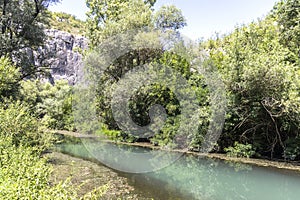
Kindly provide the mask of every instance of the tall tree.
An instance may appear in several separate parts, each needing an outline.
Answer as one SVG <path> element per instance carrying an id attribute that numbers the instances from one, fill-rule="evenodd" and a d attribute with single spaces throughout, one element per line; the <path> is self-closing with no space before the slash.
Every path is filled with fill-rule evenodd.
<path id="1" fill-rule="evenodd" d="M 46 20 L 46 8 L 52 3 L 60 1 L 58 0 L 0 0 L 0 32 L 1 30 L 0 39 L 0 56 L 9 56 L 14 63 L 21 68 L 24 76 L 32 73 L 37 69 L 29 58 L 26 48 L 30 48 L 34 49 L 43 44 L 45 37 L 44 29 Z"/>
<path id="2" fill-rule="evenodd" d="M 131 0 L 114 0 L 108 1 L 86 0 L 89 9 L 87 23 L 88 28 L 87 33 L 90 43 L 90 48 L 98 53 L 104 51 L 104 54 L 111 50 L 107 55 L 113 55 L 124 46 L 125 49 L 130 46 L 129 51 L 115 59 L 111 65 L 107 67 L 101 77 L 97 79 L 97 103 L 98 113 L 104 123 L 111 129 L 118 130 L 119 128 L 114 119 L 111 107 L 111 100 L 112 86 L 119 81 L 124 74 L 135 67 L 148 63 L 153 63 L 167 65 L 172 67 L 185 75 L 184 73 L 189 70 L 189 64 L 182 58 L 178 55 L 166 52 L 163 42 L 167 42 L 170 47 L 169 41 L 162 41 L 166 35 L 174 33 L 179 29 L 186 25 L 185 19 L 182 15 L 181 11 L 174 6 L 163 6 L 156 14 L 152 8 L 155 1 Z M 176 115 L 180 113 L 178 110 L 178 103 L 172 92 L 167 88 L 159 84 L 151 85 L 140 87 L 138 91 L 134 93 L 129 103 L 131 117 L 137 124 L 145 126 L 150 123 L 149 110 L 154 103 L 162 105 L 166 108 L 168 115 L 173 117 L 168 123 L 170 128 L 166 129 L 166 136 L 175 133 L 177 126 L 174 121 L 178 121 Z M 117 44 L 112 44 L 114 40 L 110 41 L 110 38 L 114 38 L 118 34 L 122 39 L 118 40 Z M 93 63 L 91 58 L 91 68 L 96 68 L 102 65 L 102 63 Z M 102 47 L 102 43 L 106 44 L 109 40 L 109 45 Z M 125 37 L 121 33 L 127 33 Z M 147 69 L 152 70 L 150 65 Z M 170 43 L 175 43 L 172 39 Z M 149 32 L 143 30 L 150 30 Z"/>
<path id="3" fill-rule="evenodd" d="M 86 0 L 87 7 L 89 8 L 87 15 L 88 16 L 87 23 L 87 35 L 89 39 L 91 47 L 96 46 L 104 39 L 105 39 L 116 34 L 118 34 L 128 30 L 137 29 L 150 25 L 151 19 L 151 7 L 156 1 L 148 1 L 144 2 L 143 0 L 112 0 L 108 1 L 96 0 Z"/>
<path id="4" fill-rule="evenodd" d="M 276 5 L 273 10 L 273 14 L 275 17 L 280 26 L 281 38 L 281 43 L 282 43 L 286 46 L 295 54 L 296 60 L 298 59 L 298 62 L 300 62 L 300 42 L 299 44 L 300 38 L 300 22 L 299 24 L 300 16 L 300 0 L 283 0 L 276 4 Z M 291 60 L 294 61 L 295 63 L 295 60 Z"/>
<path id="5" fill-rule="evenodd" d="M 228 118 L 225 124 L 225 133 L 220 141 L 220 146 L 227 145 L 236 141 L 247 143 L 251 143 L 261 155 L 266 155 L 272 157 L 281 157 L 288 158 L 290 154 L 300 155 L 298 151 L 297 153 L 287 151 L 288 146 L 287 141 L 298 137 L 299 133 L 299 114 L 300 110 L 298 73 L 296 68 L 296 64 L 285 60 L 290 53 L 289 49 L 280 43 L 281 36 L 279 30 L 279 28 L 272 17 L 252 23 L 250 25 L 237 28 L 234 32 L 215 43 L 216 46 L 209 44 L 211 48 L 210 53 L 210 57 L 219 68 L 220 73 L 223 75 L 223 79 L 227 86 L 228 91 L 229 105 Z"/>
<path id="6" fill-rule="evenodd" d="M 177 30 L 182 28 L 187 25 L 186 20 L 183 15 L 180 9 L 179 9 L 173 5 L 169 5 L 171 6 L 163 6 L 156 12 L 154 16 L 154 20 L 156 28 L 165 30 L 166 29 Z"/>

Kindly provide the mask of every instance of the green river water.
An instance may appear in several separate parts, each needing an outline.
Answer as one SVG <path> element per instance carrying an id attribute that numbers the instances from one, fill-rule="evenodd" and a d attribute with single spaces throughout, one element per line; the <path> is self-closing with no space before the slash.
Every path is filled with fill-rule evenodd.
<path id="1" fill-rule="evenodd" d="M 118 165 L 117 169 L 126 169 L 122 171 L 115 170 L 119 175 L 127 178 L 130 185 L 134 187 L 136 192 L 146 197 L 150 197 L 163 200 L 172 199 L 226 200 L 300 200 L 300 174 L 295 172 L 274 169 L 236 163 L 227 162 L 216 159 L 209 159 L 192 155 L 179 155 L 173 152 L 176 161 L 160 169 L 153 172 L 143 173 L 135 173 L 123 172 L 127 169 L 138 166 L 147 168 L 148 163 L 144 160 L 138 157 L 131 157 L 132 153 L 138 154 L 140 153 L 158 151 L 145 148 L 111 144 L 105 144 L 105 148 L 97 149 L 98 158 L 92 150 L 86 144 L 80 143 L 74 144 L 68 143 L 57 146 L 60 151 L 74 155 L 81 158 L 90 159 L 96 162 L 100 165 L 105 165 L 110 167 Z M 120 154 L 120 150 L 131 153 Z"/>

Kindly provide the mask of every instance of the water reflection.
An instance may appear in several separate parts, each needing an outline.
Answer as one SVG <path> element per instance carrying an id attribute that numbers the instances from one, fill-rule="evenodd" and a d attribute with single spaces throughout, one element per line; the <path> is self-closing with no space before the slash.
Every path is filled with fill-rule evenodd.
<path id="1" fill-rule="evenodd" d="M 95 140 L 88 139 L 84 139 L 83 142 L 84 145 L 92 156 L 101 162 L 109 167 L 120 171 L 132 173 L 142 173 L 155 171 L 168 166 L 181 157 L 182 153 L 176 153 L 168 151 L 158 150 L 152 151 L 152 149 L 133 146 L 123 145 L 118 145 L 113 143 L 107 142 L 103 142 Z"/>
<path id="2" fill-rule="evenodd" d="M 184 193 L 192 194 L 195 199 L 228 200 L 245 199 L 250 200 L 265 199 L 276 200 L 299 199 L 300 191 L 299 192 L 300 178 L 297 174 L 285 174 L 266 168 L 251 167 L 251 166 L 238 163 L 226 163 L 218 160 L 198 158 L 194 156 L 184 156 L 172 165 L 162 170 L 152 174 L 152 176 L 157 177 L 163 180 L 167 180 L 168 184 L 173 184 Z"/>
<path id="3" fill-rule="evenodd" d="M 237 163 L 225 162 L 213 159 L 208 159 L 191 155 L 186 155 L 181 157 L 174 163 L 160 170 L 151 173 L 137 174 L 119 172 L 119 174 L 127 177 L 132 185 L 141 193 L 148 194 L 156 199 L 189 199 L 212 200 L 240 200 L 238 199 L 256 200 L 260 199 L 267 200 L 298 200 L 300 195 L 300 178 L 299 174 L 290 172 L 286 173 L 285 172 L 268 168 L 254 167 L 248 165 Z M 134 153 L 139 154 L 139 152 L 146 152 L 150 155 L 152 151 L 145 148 L 122 146 L 112 147 L 112 152 L 103 151 L 102 159 L 108 159 L 112 162 L 127 165 L 124 167 L 131 167 L 137 164 L 140 166 L 145 159 L 139 160 L 138 157 L 131 160 L 132 153 L 116 156 L 113 148 L 121 148 Z M 71 153 L 81 157 L 87 158 L 92 156 L 86 150 L 84 154 L 84 148 L 82 144 L 70 144 L 59 147 L 64 151 Z M 156 161 L 163 159 L 165 157 L 160 157 Z M 172 156 L 170 153 L 166 155 Z"/>

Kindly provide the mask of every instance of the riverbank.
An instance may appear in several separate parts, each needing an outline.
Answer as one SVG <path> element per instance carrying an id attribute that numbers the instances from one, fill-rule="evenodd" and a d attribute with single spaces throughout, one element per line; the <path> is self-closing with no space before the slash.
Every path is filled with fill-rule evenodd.
<path id="1" fill-rule="evenodd" d="M 281 170 L 290 170 L 295 171 L 300 173 L 300 162 L 291 162 L 277 161 L 273 161 L 265 159 L 243 158 L 229 157 L 225 154 L 211 153 L 206 154 L 192 151 L 174 150 L 171 151 L 187 154 L 205 157 L 207 158 L 225 160 L 225 161 L 234 162 L 253 165 L 261 167 L 268 167 L 275 168 Z M 121 144 L 125 145 L 142 147 L 154 149 L 162 149 L 158 146 L 155 146 L 150 143 L 134 143 L 120 142 L 110 141 L 106 141 L 104 142 L 109 142 L 117 144 Z M 77 138 L 97 138 L 97 136 L 93 137 L 78 133 L 74 132 L 64 131 L 53 131 L 54 133 Z"/>
<path id="2" fill-rule="evenodd" d="M 192 151 L 172 150 L 175 152 L 180 152 L 184 154 L 191 155 L 199 156 L 207 158 L 224 160 L 225 161 L 240 163 L 253 165 L 261 167 L 270 167 L 285 170 L 290 170 L 295 171 L 300 173 L 300 164 L 299 162 L 295 162 L 273 161 L 265 159 L 245 158 L 230 157 L 225 154 L 211 153 L 201 153 Z M 152 145 L 153 144 L 147 143 L 131 143 L 119 142 L 119 144 L 123 144 L 127 145 L 136 146 L 155 149 L 160 149 L 160 147 Z"/>
<path id="3" fill-rule="evenodd" d="M 49 158 L 49 162 L 53 167 L 53 171 L 51 177 L 51 184 L 56 184 L 62 181 L 69 179 L 72 185 L 78 188 L 78 193 L 80 197 L 100 187 L 103 191 L 102 199 L 124 199 L 139 200 L 141 199 L 146 200 L 150 200 L 149 198 L 145 198 L 135 193 L 134 188 L 128 184 L 127 178 L 119 176 L 116 172 L 106 167 L 93 162 L 62 153 L 53 151 L 44 155 Z"/>
<path id="4" fill-rule="evenodd" d="M 230 157 L 225 154 L 211 153 L 202 153 L 191 151 L 176 150 L 172 150 L 172 151 L 177 152 L 183 153 L 183 154 L 199 156 L 201 157 L 214 159 L 218 159 L 231 162 L 247 164 L 253 165 L 261 167 L 269 167 L 284 170 L 290 170 L 295 171 L 300 173 L 300 164 L 299 162 L 295 162 L 273 161 L 265 159 L 245 158 Z M 133 143 L 119 142 L 115 142 L 113 143 L 119 144 L 149 148 L 154 149 L 160 149 L 160 147 L 152 145 L 153 144 L 147 143 Z"/>
<path id="5" fill-rule="evenodd" d="M 219 159 L 232 162 L 247 164 L 253 165 L 261 167 L 269 167 L 278 169 L 283 170 L 290 170 L 295 171 L 300 173 L 300 163 L 296 162 L 294 163 L 282 162 L 276 161 L 272 161 L 264 159 L 244 158 L 229 157 L 225 154 L 218 154 L 212 153 L 206 154 L 202 154 L 194 152 L 187 152 L 187 154 L 194 154 L 198 155 L 203 156 L 214 159 Z"/>

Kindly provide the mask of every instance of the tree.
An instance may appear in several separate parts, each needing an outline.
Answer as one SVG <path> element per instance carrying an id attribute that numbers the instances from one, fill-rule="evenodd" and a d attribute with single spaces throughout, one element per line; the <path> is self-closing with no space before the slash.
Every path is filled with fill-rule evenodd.
<path id="1" fill-rule="evenodd" d="M 22 71 L 24 77 L 29 75 L 33 73 L 37 70 L 37 66 L 34 65 L 30 59 L 30 55 L 28 55 L 27 48 L 35 49 L 39 46 L 43 44 L 45 37 L 44 29 L 46 21 L 46 10 L 49 4 L 60 1 L 58 0 L 0 0 L 0 32 L 1 30 L 0 39 L 0 56 L 9 56 L 12 61 L 19 67 L 21 67 Z"/>
<path id="2" fill-rule="evenodd" d="M 138 29 L 150 25 L 151 17 L 151 11 L 150 7 L 153 6 L 155 1 L 146 1 L 146 3 L 142 0 L 116 0 L 106 1 L 90 0 L 86 0 L 87 7 L 89 8 L 87 15 L 88 16 L 87 23 L 87 35 L 89 39 L 91 48 L 97 46 L 102 40 L 114 35 L 124 32 L 128 30 Z"/>
<path id="3" fill-rule="evenodd" d="M 286 58 L 291 54 L 290 50 L 280 43 L 280 36 L 279 28 L 271 17 L 269 17 L 258 22 L 254 22 L 249 25 L 238 28 L 231 34 L 223 38 L 214 45 L 208 44 L 211 48 L 210 53 L 210 57 L 218 67 L 227 86 L 230 102 L 227 121 L 225 125 L 225 133 L 220 141 L 220 146 L 232 145 L 235 140 L 244 143 L 251 143 L 258 152 L 271 157 L 282 157 L 287 158 L 287 142 L 289 138 L 297 138 L 299 134 L 299 115 L 300 110 L 299 97 L 299 72 L 295 63 L 289 62 Z"/>
<path id="4" fill-rule="evenodd" d="M 280 27 L 281 37 L 281 43 L 288 47 L 295 55 L 295 59 L 289 59 L 294 62 L 298 60 L 299 63 L 300 61 L 300 43 L 299 45 L 300 37 L 300 25 L 299 21 L 300 17 L 300 0 L 283 0 L 276 4 L 277 5 L 273 8 L 272 12 Z"/>
<path id="5" fill-rule="evenodd" d="M 166 29 L 177 30 L 182 28 L 187 25 L 186 20 L 182 14 L 181 10 L 177 8 L 173 5 L 169 6 L 163 6 L 156 12 L 154 16 L 154 20 L 156 28 L 165 30 Z"/>
<path id="6" fill-rule="evenodd" d="M 136 67 L 147 64 L 147 70 L 153 70 L 153 73 L 160 73 L 157 66 L 164 65 L 170 67 L 181 74 L 185 78 L 189 79 L 190 75 L 190 64 L 187 59 L 175 53 L 169 52 L 164 46 L 164 34 L 168 35 L 174 33 L 179 29 L 186 25 L 185 19 L 182 15 L 181 11 L 174 6 L 165 6 L 156 13 L 151 9 L 151 4 L 140 0 L 130 0 L 96 1 L 88 0 L 87 4 L 89 8 L 87 23 L 88 29 L 87 35 L 90 41 L 90 47 L 93 53 L 97 52 L 99 56 L 104 54 L 113 55 L 122 47 L 130 46 L 129 51 L 119 56 L 110 62 L 96 82 L 97 97 L 96 102 L 98 115 L 109 129 L 116 130 L 120 129 L 114 118 L 111 107 L 112 95 L 112 89 L 116 84 L 127 72 Z M 162 131 L 162 135 L 156 139 L 161 140 L 164 144 L 171 141 L 179 126 L 179 117 L 180 113 L 178 100 L 170 89 L 158 83 L 158 84 L 143 85 L 134 93 L 129 101 L 129 105 L 131 118 L 136 124 L 143 126 L 149 125 L 150 120 L 149 115 L 151 107 L 155 104 L 162 105 L 166 110 L 168 116 L 167 125 Z M 88 68 L 96 68 L 104 63 L 98 63 L 97 56 L 89 61 Z M 171 37 L 171 42 L 167 44 L 169 49 L 180 40 L 175 40 Z M 122 39 L 114 44 L 114 39 L 117 34 Z M 195 75 L 193 81 L 196 86 L 198 81 Z M 123 139 L 128 136 L 119 134 Z M 122 38 L 122 33 L 125 33 L 126 38 Z M 144 48 L 153 45 L 153 48 Z M 198 88 L 198 86 L 192 89 Z"/>
<path id="7" fill-rule="evenodd" d="M 175 31 L 182 28 L 187 25 L 186 20 L 183 15 L 180 9 L 176 8 L 174 5 L 168 6 L 163 6 L 156 12 L 153 11 L 152 6 L 155 4 L 156 0 L 150 0 L 146 1 L 140 0 L 118 0 L 106 1 L 86 0 L 86 3 L 89 9 L 87 16 L 88 16 L 87 23 L 87 36 L 89 39 L 91 48 L 92 48 L 108 37 L 125 32 L 129 30 L 134 30 L 141 29 L 146 27 L 149 29 L 157 28 L 156 29 L 164 30 L 169 29 Z"/>
<path id="8" fill-rule="evenodd" d="M 57 81 L 55 85 L 51 85 L 50 83 L 43 83 L 38 80 L 35 81 L 28 80 L 24 81 L 21 81 L 20 97 L 22 101 L 26 102 L 32 113 L 40 119 L 41 124 L 45 125 L 48 128 L 55 130 L 67 130 L 74 131 L 73 115 L 72 110 L 72 87 L 68 85 L 67 81 L 63 80 Z"/>
<path id="9" fill-rule="evenodd" d="M 49 15 L 51 16 L 50 21 L 50 28 L 58 30 L 68 32 L 74 35 L 75 34 L 76 35 L 83 34 L 85 31 L 85 23 L 79 19 L 78 19 L 73 15 L 62 12 L 53 12 L 49 11 Z"/>

